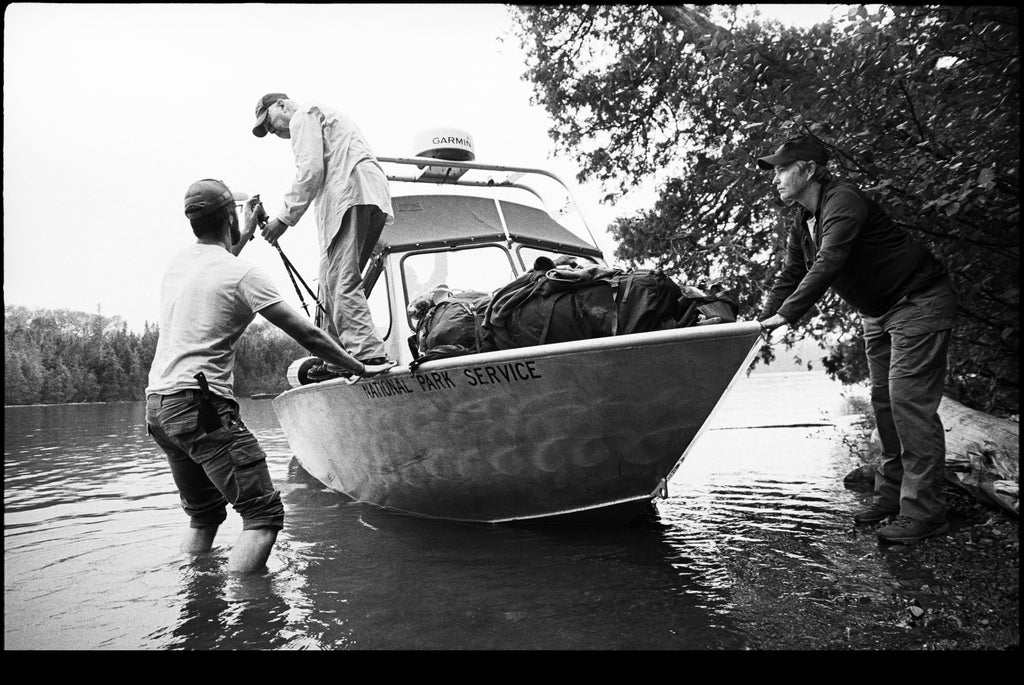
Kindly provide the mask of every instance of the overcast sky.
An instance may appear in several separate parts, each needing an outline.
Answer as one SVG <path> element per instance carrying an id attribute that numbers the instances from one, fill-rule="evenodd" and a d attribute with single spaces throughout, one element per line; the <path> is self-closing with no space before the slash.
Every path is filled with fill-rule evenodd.
<path id="1" fill-rule="evenodd" d="M 548 168 L 572 184 L 576 169 L 567 159 L 553 158 L 546 112 L 530 103 L 531 85 L 521 79 L 525 63 L 505 6 L 477 4 L 282 5 L 274 4 L 14 4 L 6 6 L 4 33 L 4 304 L 68 309 L 122 316 L 135 331 L 146 321 L 157 323 L 160 277 L 169 256 L 195 239 L 183 214 L 183 194 L 190 183 L 204 177 L 220 178 L 237 191 L 261 194 L 268 211 L 275 214 L 295 172 L 289 142 L 276 138 L 257 139 L 250 133 L 256 100 L 265 92 L 282 91 L 299 101 L 317 101 L 339 108 L 358 123 L 378 156 L 410 156 L 414 134 L 433 126 L 456 126 L 473 135 L 478 162 Z M 598 187 L 573 187 L 608 259 L 614 246 L 603 230 L 617 215 L 635 212 L 651 199 L 640 192 L 613 208 L 597 205 Z M 314 214 L 311 210 L 280 242 L 308 282 L 317 276 Z M 258 238 L 241 255 L 266 269 L 290 303 L 298 303 L 276 250 Z M 762 5 L 762 10 L 804 24 L 828 18 L 828 5 Z"/>

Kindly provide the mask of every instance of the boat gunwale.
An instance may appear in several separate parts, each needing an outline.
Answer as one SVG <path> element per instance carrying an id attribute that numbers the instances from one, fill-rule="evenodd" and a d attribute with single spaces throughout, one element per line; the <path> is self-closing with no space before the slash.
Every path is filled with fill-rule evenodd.
<path id="1" fill-rule="evenodd" d="M 477 353 L 438 359 L 422 363 L 413 370 L 406 366 L 397 366 L 382 374 L 353 382 L 340 378 L 291 388 L 278 395 L 275 401 L 298 392 L 314 392 L 321 389 L 338 385 L 356 385 L 360 383 L 479 364 L 491 364 L 509 362 L 540 357 L 549 358 L 581 353 L 602 351 L 634 347 L 647 348 L 685 342 L 714 338 L 760 335 L 760 322 L 734 322 L 619 335 Z"/>

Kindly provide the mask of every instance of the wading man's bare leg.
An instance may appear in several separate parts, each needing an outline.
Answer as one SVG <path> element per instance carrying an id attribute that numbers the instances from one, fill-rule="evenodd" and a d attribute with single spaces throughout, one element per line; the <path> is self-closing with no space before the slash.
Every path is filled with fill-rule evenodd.
<path id="1" fill-rule="evenodd" d="M 200 554 L 209 552 L 212 547 L 214 538 L 218 530 L 218 526 L 208 526 L 210 527 L 192 528 L 188 528 L 180 547 L 180 551 L 191 554 Z"/>
<path id="2" fill-rule="evenodd" d="M 258 529 L 243 530 L 230 553 L 228 563 L 228 571 L 246 573 L 260 570 L 264 568 L 277 536 L 277 530 L 270 528 L 256 528 Z"/>

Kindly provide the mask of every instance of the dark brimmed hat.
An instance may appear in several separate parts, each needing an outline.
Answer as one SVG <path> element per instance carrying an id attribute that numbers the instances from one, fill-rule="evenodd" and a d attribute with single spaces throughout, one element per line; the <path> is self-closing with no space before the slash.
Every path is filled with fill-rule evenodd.
<path id="1" fill-rule="evenodd" d="M 289 99 L 287 95 L 283 93 L 269 93 L 260 98 L 255 109 L 256 122 L 252 130 L 253 134 L 258 137 L 263 137 L 267 134 L 264 125 L 269 107 L 275 103 L 278 99 Z"/>
<path id="2" fill-rule="evenodd" d="M 214 179 L 203 179 L 192 184 L 188 189 L 185 195 L 185 214 L 188 219 L 193 220 L 210 214 L 222 208 L 233 204 L 237 201 L 245 201 L 245 197 L 234 193 L 221 181 Z"/>
<path id="3" fill-rule="evenodd" d="M 829 161 L 829 155 L 823 144 L 811 136 L 802 136 L 788 139 L 776 150 L 775 154 L 757 159 L 758 166 L 762 169 L 771 170 L 777 165 L 785 164 L 799 160 L 813 161 L 823 165 Z"/>

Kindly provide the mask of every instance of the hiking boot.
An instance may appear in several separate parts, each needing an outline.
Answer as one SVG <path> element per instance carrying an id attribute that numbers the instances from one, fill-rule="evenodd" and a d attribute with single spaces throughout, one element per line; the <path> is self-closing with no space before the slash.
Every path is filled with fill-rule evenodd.
<path id="1" fill-rule="evenodd" d="M 345 369 L 328 364 L 324 362 L 307 370 L 306 377 L 309 382 L 317 383 L 338 378 L 349 378 L 355 374 Z"/>
<path id="2" fill-rule="evenodd" d="M 898 513 L 898 510 L 885 509 L 876 504 L 871 504 L 870 506 L 854 513 L 853 518 L 854 522 L 858 524 L 873 524 L 884 520 Z"/>
<path id="3" fill-rule="evenodd" d="M 376 357 L 363 360 L 360 360 L 365 368 L 362 378 L 367 378 L 372 377 L 385 372 L 392 367 L 397 365 L 396 361 L 391 360 L 386 357 Z"/>
<path id="4" fill-rule="evenodd" d="M 947 521 L 935 522 L 929 522 L 900 515 L 894 522 L 879 529 L 876 533 L 881 540 L 892 543 L 912 543 L 932 536 L 944 534 L 950 529 Z"/>
<path id="5" fill-rule="evenodd" d="M 340 378 L 344 378 L 354 382 L 356 374 L 346 369 L 325 362 L 306 371 L 306 378 L 311 382 L 320 382 Z M 371 377 L 384 372 L 398 363 L 385 357 L 376 357 L 360 361 L 366 367 L 362 377 Z"/>
<path id="6" fill-rule="evenodd" d="M 383 365 L 392 366 L 398 363 L 391 360 L 384 356 L 380 356 L 382 357 L 377 357 L 359 360 L 362 364 L 369 366 L 376 366 Z"/>

